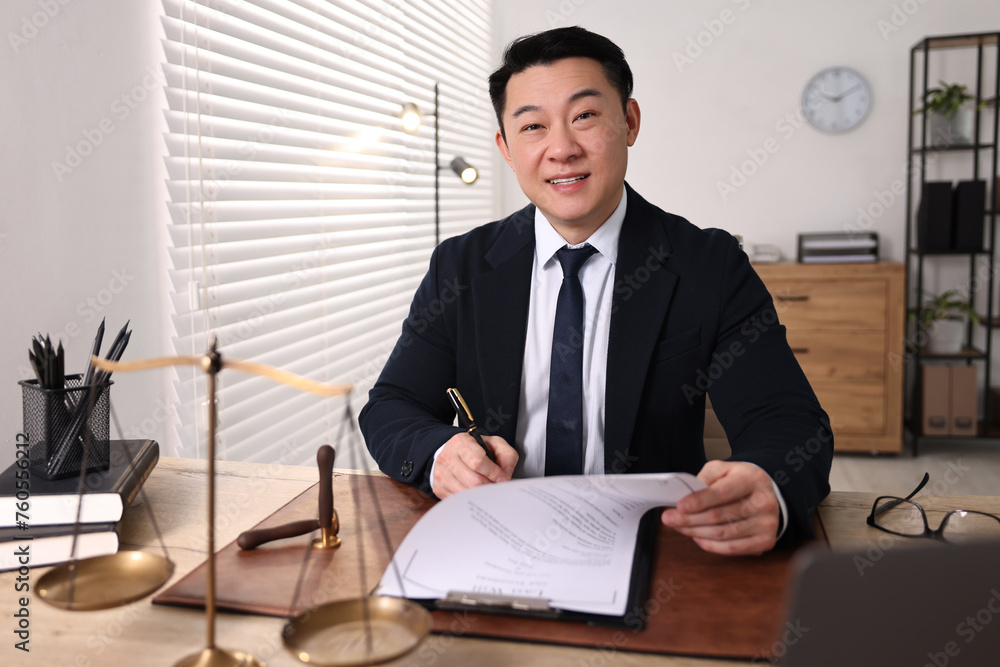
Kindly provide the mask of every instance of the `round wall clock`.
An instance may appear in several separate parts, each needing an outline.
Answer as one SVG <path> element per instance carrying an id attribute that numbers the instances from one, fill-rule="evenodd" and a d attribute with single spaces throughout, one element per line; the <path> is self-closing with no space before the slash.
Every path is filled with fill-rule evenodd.
<path id="1" fill-rule="evenodd" d="M 861 123 L 867 115 L 872 105 L 872 97 L 869 85 L 865 78 L 855 70 L 846 67 L 838 66 L 824 69 L 812 77 L 806 85 L 802 95 L 802 110 L 806 119 L 816 128 L 824 132 L 835 133 L 846 132 Z"/>

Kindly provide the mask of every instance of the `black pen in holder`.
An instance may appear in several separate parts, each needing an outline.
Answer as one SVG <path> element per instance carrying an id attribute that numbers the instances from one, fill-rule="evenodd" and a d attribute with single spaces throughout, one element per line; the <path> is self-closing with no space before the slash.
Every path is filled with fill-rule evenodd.
<path id="1" fill-rule="evenodd" d="M 84 385 L 81 375 L 65 376 L 65 387 L 48 389 L 41 386 L 37 380 L 26 380 L 18 382 L 22 387 L 22 403 L 23 431 L 29 442 L 29 458 L 33 474 L 38 474 L 47 479 L 60 479 L 80 474 L 84 445 L 88 444 L 87 471 L 108 469 L 110 464 L 109 429 L 111 381 L 106 379 L 98 384 Z"/>

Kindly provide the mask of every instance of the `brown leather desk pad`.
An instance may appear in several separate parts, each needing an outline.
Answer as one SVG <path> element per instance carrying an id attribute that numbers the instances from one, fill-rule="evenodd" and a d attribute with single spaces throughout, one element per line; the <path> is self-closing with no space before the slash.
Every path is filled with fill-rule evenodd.
<path id="1" fill-rule="evenodd" d="M 433 611 L 435 633 L 501 638 L 619 650 L 739 658 L 766 658 L 782 626 L 792 549 L 781 550 L 758 557 L 730 558 L 704 553 L 692 541 L 658 525 L 654 566 L 646 604 L 625 614 L 625 628 L 592 626 L 582 623 L 469 612 Z M 307 563 L 305 548 L 319 532 L 242 551 L 234 541 L 216 554 L 217 608 L 284 618 L 324 603 L 358 597 L 375 586 L 390 559 L 376 514 L 381 510 L 392 546 L 398 545 L 417 519 L 436 502 L 414 489 L 388 478 L 337 473 L 334 477 L 334 499 L 341 526 L 342 546 L 330 552 L 310 550 Z M 154 599 L 154 603 L 204 607 L 206 567 L 204 563 Z M 318 483 L 256 526 L 265 527 L 317 517 Z M 646 628 L 638 632 L 638 618 L 645 618 Z M 301 581 L 294 610 L 292 604 L 300 576 Z M 357 522 L 360 505 L 362 523 Z"/>

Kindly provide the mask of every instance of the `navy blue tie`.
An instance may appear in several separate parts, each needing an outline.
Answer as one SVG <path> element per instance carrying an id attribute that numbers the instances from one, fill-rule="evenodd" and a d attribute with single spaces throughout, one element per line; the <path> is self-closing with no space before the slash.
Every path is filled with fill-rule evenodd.
<path id="1" fill-rule="evenodd" d="M 563 270 L 564 277 L 558 295 L 554 325 L 550 375 L 547 423 L 545 475 L 578 474 L 583 473 L 583 398 L 582 389 L 584 300 L 582 287 L 578 275 L 579 271 L 596 249 L 589 245 L 578 248 L 562 247 L 556 254 Z"/>

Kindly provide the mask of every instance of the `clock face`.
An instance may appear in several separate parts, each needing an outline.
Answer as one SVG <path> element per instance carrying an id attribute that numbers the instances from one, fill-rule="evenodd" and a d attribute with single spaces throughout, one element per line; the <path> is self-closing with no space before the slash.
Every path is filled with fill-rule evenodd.
<path id="1" fill-rule="evenodd" d="M 815 127 L 823 132 L 838 133 L 848 131 L 862 122 L 870 110 L 872 99 L 870 88 L 864 77 L 854 70 L 846 67 L 831 67 L 821 71 L 810 79 L 802 93 L 802 110 L 807 120 Z"/>

